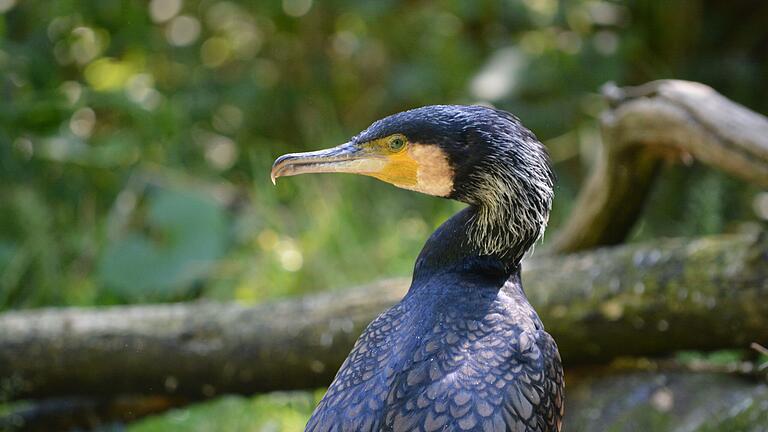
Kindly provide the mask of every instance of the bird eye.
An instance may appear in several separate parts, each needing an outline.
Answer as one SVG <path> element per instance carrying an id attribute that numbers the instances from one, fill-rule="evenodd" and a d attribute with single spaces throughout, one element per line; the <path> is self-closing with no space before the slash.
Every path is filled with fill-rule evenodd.
<path id="1" fill-rule="evenodd" d="M 405 145 L 405 140 L 403 137 L 397 136 L 390 139 L 388 144 L 391 151 L 398 151 L 402 149 Z"/>

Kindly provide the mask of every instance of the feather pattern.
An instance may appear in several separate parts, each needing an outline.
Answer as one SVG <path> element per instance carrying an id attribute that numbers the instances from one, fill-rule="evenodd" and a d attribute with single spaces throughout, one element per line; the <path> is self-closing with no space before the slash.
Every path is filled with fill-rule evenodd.
<path id="1" fill-rule="evenodd" d="M 453 273 L 446 273 L 411 292 L 401 302 L 372 322 L 358 341 L 307 425 L 307 431 L 534 431 L 546 432 L 559 430 L 563 409 L 563 374 L 554 340 L 543 330 L 537 315 L 525 299 L 517 279 L 511 279 L 497 291 L 490 289 L 477 293 L 476 281 Z M 463 308 L 446 307 L 446 303 L 465 303 Z"/>

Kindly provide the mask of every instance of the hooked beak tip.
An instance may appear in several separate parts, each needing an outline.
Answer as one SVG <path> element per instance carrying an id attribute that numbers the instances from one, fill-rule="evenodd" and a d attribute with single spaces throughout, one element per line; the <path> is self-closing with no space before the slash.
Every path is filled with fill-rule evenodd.
<path id="1" fill-rule="evenodd" d="M 285 161 L 291 158 L 292 155 L 283 155 L 276 159 L 272 166 L 270 174 L 270 179 L 272 184 L 276 186 L 276 179 L 282 176 L 286 168 L 286 164 Z"/>

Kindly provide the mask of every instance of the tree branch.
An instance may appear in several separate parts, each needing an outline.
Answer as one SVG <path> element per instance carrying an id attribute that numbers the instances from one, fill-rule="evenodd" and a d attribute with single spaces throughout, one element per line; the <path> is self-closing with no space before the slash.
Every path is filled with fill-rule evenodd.
<path id="1" fill-rule="evenodd" d="M 619 88 L 612 84 L 605 85 L 601 90 L 612 106 L 601 117 L 603 143 L 599 157 L 577 199 L 570 217 L 553 241 L 550 252 L 565 253 L 620 243 L 626 236 L 637 219 L 663 160 L 696 160 L 757 185 L 768 187 L 768 118 L 731 101 L 704 84 L 675 80 L 662 80 L 635 87 Z"/>
<path id="2" fill-rule="evenodd" d="M 187 405 L 193 401 L 186 398 L 159 396 L 121 396 L 107 399 L 78 397 L 70 398 L 37 400 L 33 403 L 0 416 L 0 431 L 10 431 L 41 432 L 75 430 L 99 430 L 112 423 L 126 423 L 150 415 L 164 412 L 173 408 Z"/>
<path id="3" fill-rule="evenodd" d="M 77 308 L 11 312 L 0 315 L 0 385 L 6 400 L 78 395 L 163 394 L 196 398 L 227 392 L 250 393 L 284 389 L 315 388 L 329 383 L 359 333 L 376 315 L 399 300 L 407 290 L 407 280 L 398 279 L 350 290 L 253 306 L 233 304 L 199 303 L 117 307 L 98 309 Z M 714 349 L 749 346 L 750 342 L 768 342 L 768 241 L 763 234 L 627 245 L 580 254 L 532 259 L 524 265 L 523 279 L 531 300 L 559 345 L 565 364 L 604 361 L 622 355 L 649 355 L 684 349 Z"/>
<path id="4" fill-rule="evenodd" d="M 568 383 L 567 405 L 563 430 L 578 431 L 686 430 L 691 431 L 761 431 L 768 422 L 768 411 L 764 408 L 768 402 L 768 390 L 765 386 L 732 374 L 706 372 L 662 371 L 588 371 L 588 375 L 579 375 L 578 371 L 570 370 L 565 373 L 572 378 Z"/>

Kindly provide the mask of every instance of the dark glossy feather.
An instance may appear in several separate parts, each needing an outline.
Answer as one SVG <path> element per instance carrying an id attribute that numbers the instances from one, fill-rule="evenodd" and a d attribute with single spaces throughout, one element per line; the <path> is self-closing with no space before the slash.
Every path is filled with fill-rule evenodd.
<path id="1" fill-rule="evenodd" d="M 307 425 L 309 431 L 558 431 L 562 416 L 563 406 L 563 375 L 555 342 L 543 329 L 540 320 L 523 295 L 518 279 L 513 278 L 501 287 L 478 285 L 479 280 L 454 273 L 445 273 L 412 290 L 401 302 L 372 322 L 360 338 Z"/>

